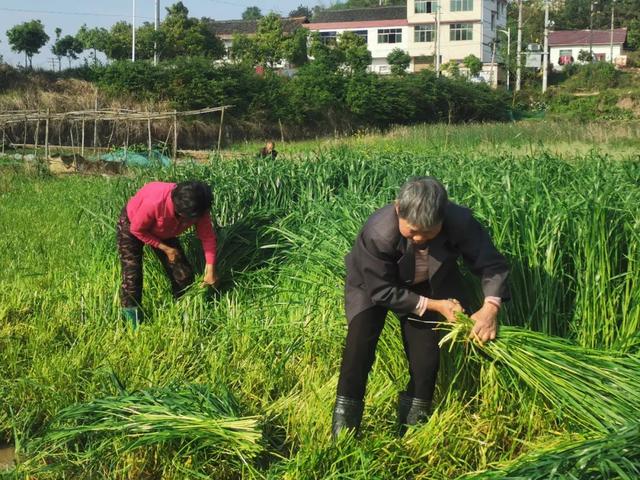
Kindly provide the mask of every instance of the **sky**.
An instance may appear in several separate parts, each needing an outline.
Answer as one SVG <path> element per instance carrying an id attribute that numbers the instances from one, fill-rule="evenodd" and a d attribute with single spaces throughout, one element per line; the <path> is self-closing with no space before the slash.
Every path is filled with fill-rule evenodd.
<path id="1" fill-rule="evenodd" d="M 55 39 L 55 27 L 61 27 L 63 36 L 67 34 L 75 34 L 84 23 L 89 27 L 109 27 L 118 21 L 125 20 L 130 23 L 133 11 L 133 0 L 0 0 L 0 52 L 5 62 L 12 65 L 23 64 L 25 54 L 12 52 L 5 32 L 15 25 L 34 19 L 41 20 L 49 37 Z M 316 0 L 182 0 L 192 17 L 209 17 L 216 20 L 237 19 L 241 18 L 242 12 L 249 6 L 258 6 L 264 14 L 273 11 L 284 16 L 301 4 L 310 7 L 331 2 Z M 136 0 L 136 25 L 146 21 L 153 22 L 155 0 Z M 53 56 L 50 41 L 33 59 L 33 67 L 50 69 Z M 161 20 L 165 17 L 165 8 L 178 0 L 160 0 Z M 63 66 L 68 63 L 64 59 Z"/>

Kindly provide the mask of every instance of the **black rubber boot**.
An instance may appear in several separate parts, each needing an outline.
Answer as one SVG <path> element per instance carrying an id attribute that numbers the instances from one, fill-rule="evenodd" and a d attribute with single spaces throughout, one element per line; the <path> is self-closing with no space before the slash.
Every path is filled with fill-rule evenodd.
<path id="1" fill-rule="evenodd" d="M 345 429 L 354 431 L 357 434 L 359 430 L 363 413 L 364 405 L 364 401 L 338 395 L 336 401 L 333 413 L 332 424 L 332 438 L 335 440 L 340 432 Z"/>
<path id="2" fill-rule="evenodd" d="M 408 426 L 417 425 L 426 422 L 430 415 L 431 402 L 429 401 L 409 396 L 404 392 L 399 395 L 397 412 L 398 416 L 398 434 L 401 438 L 406 432 Z"/>

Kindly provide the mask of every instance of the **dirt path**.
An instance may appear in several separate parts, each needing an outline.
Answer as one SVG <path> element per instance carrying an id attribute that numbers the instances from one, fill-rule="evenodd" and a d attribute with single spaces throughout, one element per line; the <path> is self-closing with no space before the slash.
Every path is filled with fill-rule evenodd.
<path id="1" fill-rule="evenodd" d="M 9 469 L 14 466 L 15 462 L 15 451 L 14 447 L 10 446 L 0 446 L 0 471 Z"/>

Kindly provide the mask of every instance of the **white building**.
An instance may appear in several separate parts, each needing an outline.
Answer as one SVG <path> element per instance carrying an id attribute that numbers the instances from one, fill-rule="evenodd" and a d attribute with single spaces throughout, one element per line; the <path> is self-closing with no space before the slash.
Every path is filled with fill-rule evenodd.
<path id="1" fill-rule="evenodd" d="M 578 30 L 556 31 L 550 32 L 549 37 L 549 60 L 554 69 L 558 69 L 567 64 L 574 63 L 579 63 L 578 58 L 581 50 L 587 52 L 592 51 L 597 61 L 615 62 L 623 57 L 622 52 L 623 46 L 626 40 L 627 32 L 626 27 L 612 30 Z"/>
<path id="2" fill-rule="evenodd" d="M 345 31 L 353 31 L 366 39 L 368 48 L 372 55 L 371 71 L 386 73 L 390 70 L 386 57 L 394 48 L 400 48 L 412 56 L 410 71 L 419 71 L 435 63 L 435 56 L 439 54 L 441 64 L 454 60 L 459 62 L 471 53 L 483 61 L 483 77 L 497 81 L 497 72 L 490 67 L 497 64 L 492 47 L 499 34 L 506 27 L 506 0 L 408 0 L 406 6 L 376 7 L 342 10 L 331 10 L 319 12 L 305 27 L 327 39 L 333 38 Z"/>

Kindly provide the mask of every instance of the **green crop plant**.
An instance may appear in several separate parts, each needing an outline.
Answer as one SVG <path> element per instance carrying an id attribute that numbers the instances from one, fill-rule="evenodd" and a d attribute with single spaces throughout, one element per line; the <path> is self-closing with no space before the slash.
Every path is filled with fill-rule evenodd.
<path id="1" fill-rule="evenodd" d="M 232 439 L 212 436 L 198 442 L 149 443 L 118 456 L 93 455 L 92 444 L 113 453 L 128 445 L 121 435 L 91 434 L 96 443 L 56 442 L 56 468 L 46 474 L 52 478 L 71 478 L 78 463 L 95 477 L 126 478 L 392 478 L 449 479 L 475 472 L 499 472 L 544 448 L 576 441 L 596 441 L 625 428 L 637 405 L 637 360 L 640 350 L 640 168 L 636 158 L 610 158 L 598 152 L 562 156 L 542 149 L 535 137 L 587 140 L 606 133 L 591 126 L 581 131 L 567 124 L 545 132 L 541 126 L 483 125 L 448 127 L 438 125 L 395 130 L 389 137 L 366 136 L 324 146 L 306 145 L 290 156 L 284 148 L 276 160 L 213 157 L 207 164 L 186 163 L 163 170 L 133 171 L 124 176 L 50 176 L 5 164 L 0 169 L 0 440 L 17 445 L 20 464 L 34 466 L 34 448 L 58 427 L 96 423 L 95 410 L 80 410 L 124 398 L 122 392 L 166 391 L 174 385 L 199 385 L 226 388 L 243 407 L 232 416 L 258 415 L 262 439 L 259 454 L 215 460 L 204 445 L 233 446 Z M 452 200 L 471 207 L 510 262 L 512 299 L 502 308 L 500 338 L 481 353 L 460 344 L 442 351 L 442 366 L 431 421 L 400 439 L 395 436 L 395 398 L 408 379 L 397 319 L 389 315 L 369 383 L 361 438 L 331 443 L 328 432 L 346 326 L 343 312 L 344 258 L 364 221 L 374 210 L 392 201 L 399 185 L 411 175 L 435 175 L 446 184 Z M 178 303 L 173 301 L 160 264 L 150 252 L 145 251 L 143 308 L 147 319 L 136 333 L 129 331 L 119 318 L 119 265 L 115 245 L 115 222 L 127 198 L 149 180 L 177 181 L 189 178 L 203 179 L 212 185 L 222 284 L 216 291 L 194 287 Z M 202 262 L 199 244 L 193 232 L 183 236 L 187 254 L 196 266 Z M 61 412 L 83 412 L 83 422 L 59 423 Z M 558 460 L 581 457 L 577 450 L 556 450 Z M 536 364 L 524 354 L 537 351 L 544 354 Z M 630 125 L 628 142 L 638 141 L 634 125 Z M 171 432 L 158 427 L 156 440 Z M 624 434 L 617 445 L 633 437 Z M 497 361 L 488 361 L 494 348 Z"/>

